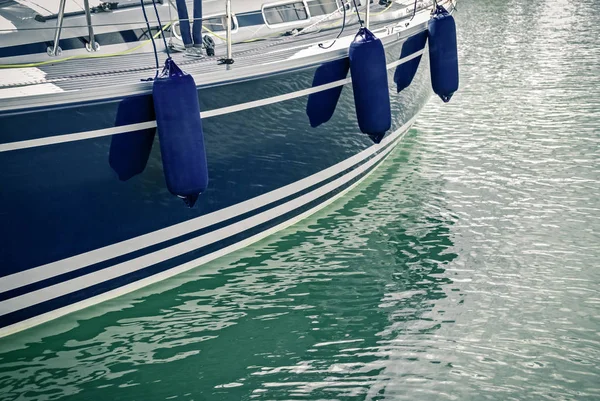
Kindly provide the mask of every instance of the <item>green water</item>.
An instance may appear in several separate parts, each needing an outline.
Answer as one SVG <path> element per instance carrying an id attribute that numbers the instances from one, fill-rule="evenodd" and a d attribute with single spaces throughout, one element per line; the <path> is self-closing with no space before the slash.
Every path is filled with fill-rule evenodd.
<path id="1" fill-rule="evenodd" d="M 600 399 L 600 167 L 600 1 L 594 0 L 461 0 L 457 17 L 461 63 L 461 90 L 448 106 L 433 98 L 405 140 L 377 172 L 342 200 L 302 223 L 256 245 L 154 287 L 0 341 L 0 400 L 298 400 L 489 400 Z"/>

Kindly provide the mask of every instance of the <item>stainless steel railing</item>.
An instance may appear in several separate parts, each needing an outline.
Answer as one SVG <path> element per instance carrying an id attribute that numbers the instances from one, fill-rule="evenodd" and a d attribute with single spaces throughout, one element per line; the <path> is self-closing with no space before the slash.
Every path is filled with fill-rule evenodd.
<path id="1" fill-rule="evenodd" d="M 62 27 L 64 19 L 64 13 L 66 4 L 66 0 L 61 0 L 59 6 L 59 10 L 57 16 L 57 26 L 55 31 L 54 40 L 54 45 L 47 48 L 47 52 L 49 56 L 54 56 L 61 55 L 62 51 L 59 46 L 60 35 L 62 30 Z"/>
<path id="2" fill-rule="evenodd" d="M 52 57 L 62 54 L 62 50 L 59 45 L 64 19 L 66 0 L 60 0 L 59 9 L 57 15 L 57 23 L 54 36 L 53 46 L 47 48 L 47 54 Z M 99 48 L 99 46 L 95 39 L 91 16 L 91 10 L 89 4 L 89 0 L 84 0 L 84 5 L 89 38 L 89 42 L 86 46 L 86 49 L 91 52 L 96 52 Z"/>
<path id="3" fill-rule="evenodd" d="M 89 0 L 84 0 L 84 4 L 87 26 L 88 26 L 89 40 L 88 44 L 86 44 L 86 49 L 91 52 L 95 52 L 99 49 L 99 45 L 95 42 L 95 38 L 94 31 L 91 18 L 91 12 L 89 4 Z"/>

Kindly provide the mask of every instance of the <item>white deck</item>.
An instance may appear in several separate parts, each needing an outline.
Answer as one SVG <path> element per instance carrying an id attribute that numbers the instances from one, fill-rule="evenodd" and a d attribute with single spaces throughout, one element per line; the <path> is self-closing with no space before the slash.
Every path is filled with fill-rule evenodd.
<path id="1" fill-rule="evenodd" d="M 78 59 L 26 68 L 3 69 L 0 75 L 0 111 L 5 111 L 67 103 L 96 100 L 112 97 L 151 92 L 152 83 L 143 81 L 156 75 L 154 53 L 137 53 L 112 57 Z M 182 53 L 173 53 L 172 57 L 182 69 L 193 76 L 198 86 L 207 86 L 249 78 L 253 76 L 279 72 L 283 70 L 306 67 L 345 56 L 357 29 L 356 25 L 346 27 L 344 34 L 331 48 L 323 49 L 319 47 L 319 42 L 328 46 L 338 33 L 338 29 L 233 45 L 235 63 L 227 67 L 217 61 L 224 56 L 225 46 L 217 46 L 217 56 L 201 59 L 186 58 Z M 430 18 L 429 10 L 419 11 L 413 20 L 408 17 L 392 22 L 372 24 L 371 30 L 386 43 L 407 37 L 423 29 Z M 161 66 L 167 56 L 162 51 L 159 55 Z"/>

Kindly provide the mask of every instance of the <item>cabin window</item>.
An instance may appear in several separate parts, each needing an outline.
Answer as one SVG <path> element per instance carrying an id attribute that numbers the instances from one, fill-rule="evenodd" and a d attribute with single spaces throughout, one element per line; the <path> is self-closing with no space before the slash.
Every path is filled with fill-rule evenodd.
<path id="1" fill-rule="evenodd" d="M 240 27 L 254 26 L 259 25 L 264 25 L 265 23 L 262 13 L 248 12 L 247 13 L 237 14 L 236 16 L 237 22 Z"/>
<path id="2" fill-rule="evenodd" d="M 264 7 L 263 12 L 265 20 L 268 25 L 273 25 L 285 23 L 291 23 L 309 19 L 309 14 L 303 1 L 296 1 L 290 3 Z"/>
<path id="3" fill-rule="evenodd" d="M 208 30 L 215 32 L 224 31 L 226 30 L 226 19 L 224 15 L 220 16 L 204 18 L 202 22 L 203 26 Z M 236 19 L 234 16 L 232 19 L 232 31 L 235 31 L 237 28 Z"/>
<path id="4" fill-rule="evenodd" d="M 308 5 L 311 16 L 317 16 L 329 14 L 335 12 L 340 6 L 337 0 L 309 0 Z"/>

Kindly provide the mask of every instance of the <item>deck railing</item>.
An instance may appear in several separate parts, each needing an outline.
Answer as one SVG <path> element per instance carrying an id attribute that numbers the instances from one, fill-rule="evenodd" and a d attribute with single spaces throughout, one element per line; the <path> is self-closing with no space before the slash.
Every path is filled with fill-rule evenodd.
<path id="1" fill-rule="evenodd" d="M 62 27 L 64 19 L 64 13 L 66 4 L 66 0 L 61 0 L 59 6 L 59 10 L 57 16 L 57 26 L 55 32 L 54 39 L 54 43 L 52 47 L 48 47 L 47 52 L 49 56 L 54 56 L 61 55 L 62 51 L 59 46 L 60 35 L 62 30 Z"/>
<path id="2" fill-rule="evenodd" d="M 57 15 L 57 23 L 52 47 L 47 47 L 47 54 L 52 57 L 59 55 L 63 52 L 59 45 L 64 20 L 66 3 L 67 0 L 60 0 L 59 9 Z M 84 0 L 84 5 L 86 20 L 88 31 L 89 41 L 86 45 L 86 49 L 91 52 L 96 52 L 99 48 L 98 42 L 96 44 L 91 15 L 91 9 L 89 5 L 89 0 Z"/>

